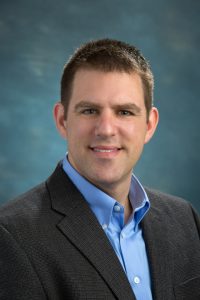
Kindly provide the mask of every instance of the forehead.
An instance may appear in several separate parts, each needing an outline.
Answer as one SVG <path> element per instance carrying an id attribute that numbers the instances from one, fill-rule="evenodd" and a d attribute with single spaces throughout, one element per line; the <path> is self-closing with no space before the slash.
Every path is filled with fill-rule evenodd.
<path id="1" fill-rule="evenodd" d="M 70 102 L 76 102 L 81 100 L 104 101 L 125 101 L 129 100 L 129 102 L 132 100 L 138 99 L 143 101 L 144 99 L 143 87 L 141 77 L 136 73 L 129 73 L 117 71 L 107 72 L 98 70 L 90 69 L 79 69 L 76 73 L 74 77 L 71 96 Z"/>

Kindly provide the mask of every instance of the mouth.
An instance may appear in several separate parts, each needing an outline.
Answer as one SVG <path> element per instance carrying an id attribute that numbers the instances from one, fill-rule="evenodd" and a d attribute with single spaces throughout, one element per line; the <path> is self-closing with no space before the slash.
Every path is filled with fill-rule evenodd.
<path id="1" fill-rule="evenodd" d="M 90 149 L 97 157 L 104 158 L 112 158 L 116 156 L 116 155 L 123 149 L 115 146 L 93 146 L 95 147 L 90 147 Z"/>

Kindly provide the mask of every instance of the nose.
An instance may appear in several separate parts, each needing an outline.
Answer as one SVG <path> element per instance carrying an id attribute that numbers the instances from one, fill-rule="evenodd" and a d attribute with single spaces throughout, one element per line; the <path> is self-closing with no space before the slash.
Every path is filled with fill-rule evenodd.
<path id="1" fill-rule="evenodd" d="M 95 128 L 95 135 L 101 137 L 110 137 L 116 135 L 116 125 L 115 118 L 112 113 L 108 112 L 105 112 L 101 113 L 96 121 Z"/>

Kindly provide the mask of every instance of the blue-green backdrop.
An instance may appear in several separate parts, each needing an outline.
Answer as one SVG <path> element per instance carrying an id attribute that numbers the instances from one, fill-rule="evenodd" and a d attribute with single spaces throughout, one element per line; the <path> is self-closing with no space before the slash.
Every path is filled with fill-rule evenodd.
<path id="1" fill-rule="evenodd" d="M 0 199 L 1 203 L 5 202 L 28 189 L 46 178 L 54 168 L 58 160 L 64 156 L 66 147 L 56 131 L 52 117 L 52 108 L 55 101 L 59 99 L 60 77 L 64 63 L 77 46 L 88 40 L 107 37 L 119 39 L 136 45 L 150 61 L 155 75 L 155 103 L 160 111 L 160 123 L 155 137 L 145 148 L 143 156 L 135 169 L 136 174 L 145 185 L 186 198 L 200 211 L 199 199 L 200 191 L 199 173 L 200 165 L 200 150 L 199 127 L 200 103 L 199 99 L 200 91 L 200 32 L 199 27 L 200 1 L 172 0 L 137 0 L 56 0 L 43 1 L 9 0 L 0 0 L 0 148 Z"/>

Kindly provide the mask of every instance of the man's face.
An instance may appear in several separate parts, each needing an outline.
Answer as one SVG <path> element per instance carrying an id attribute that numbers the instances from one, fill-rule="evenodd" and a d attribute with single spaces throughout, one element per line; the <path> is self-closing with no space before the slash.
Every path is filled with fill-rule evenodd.
<path id="1" fill-rule="evenodd" d="M 147 116 L 141 79 L 138 74 L 130 74 L 123 72 L 106 72 L 94 70 L 86 70 L 82 69 L 77 71 L 74 80 L 72 93 L 69 104 L 66 120 L 64 121 L 65 127 L 65 136 L 68 141 L 68 157 L 70 162 L 79 173 L 95 185 L 103 189 L 107 186 L 130 182 L 131 173 L 141 154 L 144 144 L 150 139 L 153 134 L 152 124 L 147 120 Z M 150 121 L 152 117 L 150 111 Z"/>

